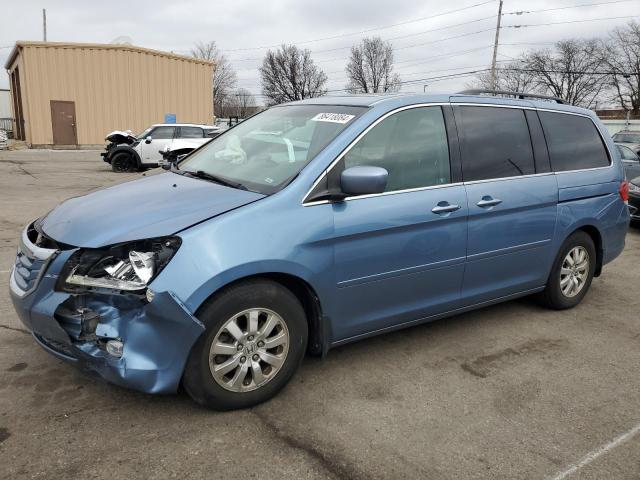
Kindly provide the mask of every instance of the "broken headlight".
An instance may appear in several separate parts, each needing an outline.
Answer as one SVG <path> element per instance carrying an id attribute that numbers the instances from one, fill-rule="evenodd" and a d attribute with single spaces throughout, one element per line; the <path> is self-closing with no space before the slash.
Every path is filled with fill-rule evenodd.
<path id="1" fill-rule="evenodd" d="M 67 262 L 60 276 L 61 290 L 73 292 L 89 288 L 94 289 L 104 289 L 133 292 L 143 290 L 161 271 L 179 248 L 181 241 L 179 237 L 167 237 L 156 239 L 144 240 L 98 249 L 81 249 L 74 253 Z"/>

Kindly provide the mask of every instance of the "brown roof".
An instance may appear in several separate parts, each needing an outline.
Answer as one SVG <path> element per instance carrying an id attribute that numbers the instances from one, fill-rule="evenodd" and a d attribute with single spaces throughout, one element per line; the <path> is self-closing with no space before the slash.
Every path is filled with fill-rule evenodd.
<path id="1" fill-rule="evenodd" d="M 24 41 L 17 41 L 4 65 L 5 69 L 9 69 L 15 60 L 21 48 L 25 47 L 48 48 L 73 48 L 96 49 L 111 49 L 129 51 L 143 53 L 197 63 L 209 65 L 213 65 L 213 62 L 188 56 L 174 54 L 174 53 L 151 49 L 125 44 L 108 44 L 86 43 L 60 42 Z"/>

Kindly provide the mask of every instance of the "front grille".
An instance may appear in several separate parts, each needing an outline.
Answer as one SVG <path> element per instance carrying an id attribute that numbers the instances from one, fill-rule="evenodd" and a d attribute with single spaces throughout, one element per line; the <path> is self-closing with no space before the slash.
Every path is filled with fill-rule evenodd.
<path id="1" fill-rule="evenodd" d="M 55 243 L 45 238 L 33 228 L 33 225 L 29 225 L 24 230 L 21 237 L 10 284 L 12 291 L 19 296 L 23 297 L 35 290 L 49 263 L 59 251 L 51 246 Z"/>
<path id="2" fill-rule="evenodd" d="M 19 288 L 27 294 L 35 289 L 46 267 L 48 260 L 42 260 L 34 258 L 30 258 L 27 253 L 20 249 L 18 252 L 15 263 L 14 278 Z"/>

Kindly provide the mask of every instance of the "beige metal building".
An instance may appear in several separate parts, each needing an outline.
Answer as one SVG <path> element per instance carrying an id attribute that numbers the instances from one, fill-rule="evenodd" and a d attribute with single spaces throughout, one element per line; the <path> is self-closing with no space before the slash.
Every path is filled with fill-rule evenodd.
<path id="1" fill-rule="evenodd" d="M 10 77 L 15 137 L 34 147 L 72 147 L 104 144 L 105 135 L 114 130 L 131 130 L 137 133 L 153 123 L 163 123 L 168 116 L 175 115 L 176 122 L 210 124 L 213 120 L 212 78 L 214 65 L 210 62 L 129 45 L 34 42 L 21 41 L 16 43 L 5 65 Z"/>

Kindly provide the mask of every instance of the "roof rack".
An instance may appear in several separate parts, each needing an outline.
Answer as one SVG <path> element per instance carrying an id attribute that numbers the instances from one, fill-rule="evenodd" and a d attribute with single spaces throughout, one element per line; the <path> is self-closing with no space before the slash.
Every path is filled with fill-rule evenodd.
<path id="1" fill-rule="evenodd" d="M 467 95 L 478 95 L 482 94 L 501 95 L 507 95 L 516 97 L 520 99 L 530 98 L 547 100 L 554 101 L 559 104 L 566 104 L 566 101 L 558 97 L 520 92 L 507 91 L 487 89 L 468 89 L 457 93 Z"/>

